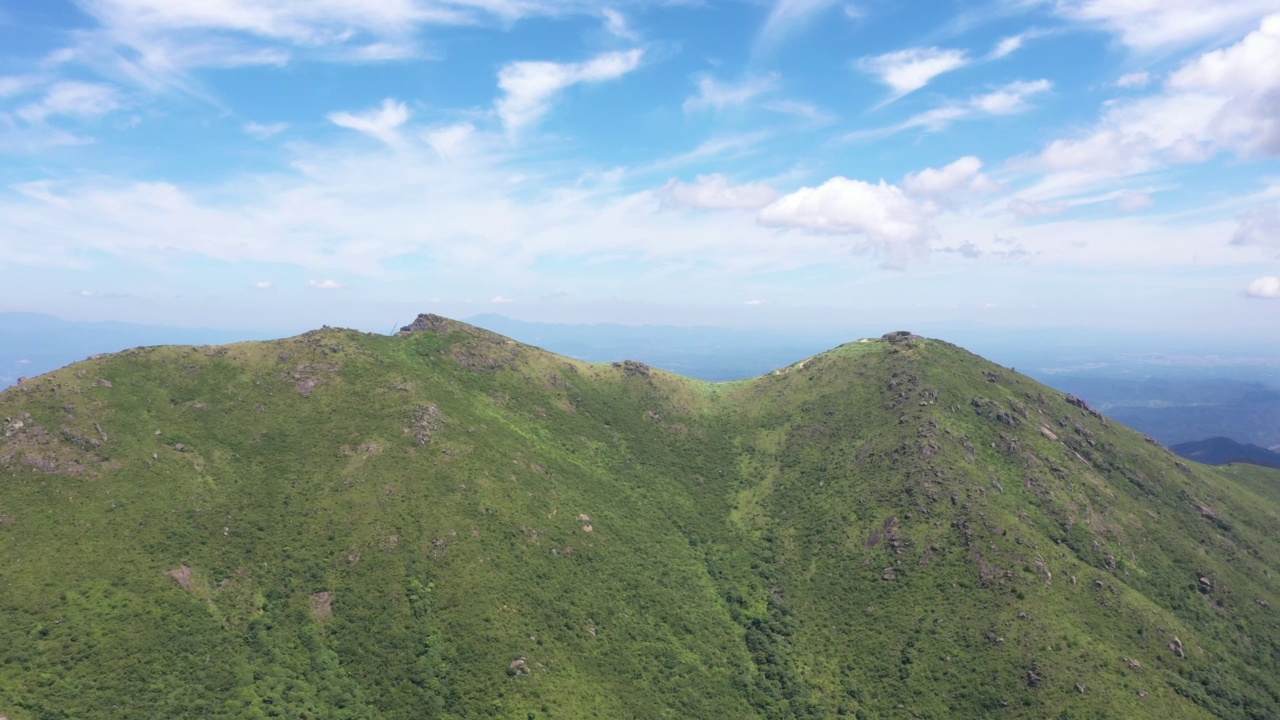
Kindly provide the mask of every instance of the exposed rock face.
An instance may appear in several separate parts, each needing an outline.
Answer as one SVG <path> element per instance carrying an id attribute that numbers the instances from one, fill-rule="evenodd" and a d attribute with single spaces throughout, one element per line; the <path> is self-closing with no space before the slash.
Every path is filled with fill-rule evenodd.
<path id="1" fill-rule="evenodd" d="M 333 591 L 322 591 L 310 595 L 309 607 L 310 613 L 313 618 L 317 620 L 322 620 L 332 615 L 332 604 L 334 597 Z"/>
<path id="2" fill-rule="evenodd" d="M 895 331 L 883 335 L 882 339 L 892 344 L 899 345 L 907 344 L 912 341 L 922 340 L 923 338 L 908 331 Z"/>
<path id="3" fill-rule="evenodd" d="M 612 367 L 623 369 L 627 375 L 634 376 L 649 377 L 651 373 L 649 366 L 644 363 L 633 360 L 625 360 L 620 362 L 614 362 Z"/>
<path id="4" fill-rule="evenodd" d="M 193 573 L 193 569 L 187 565 L 183 565 L 178 568 L 167 571 L 166 574 L 173 578 L 183 589 L 189 592 L 193 589 L 192 577 Z"/>
<path id="5" fill-rule="evenodd" d="M 432 313 L 424 313 L 418 315 L 416 319 L 410 324 L 401 328 L 400 332 L 424 332 L 445 333 L 458 329 L 456 322 Z"/>

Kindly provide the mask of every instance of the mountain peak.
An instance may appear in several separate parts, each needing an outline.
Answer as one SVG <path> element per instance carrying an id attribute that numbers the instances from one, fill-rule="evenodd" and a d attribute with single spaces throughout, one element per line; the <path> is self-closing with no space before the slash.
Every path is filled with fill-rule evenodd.
<path id="1" fill-rule="evenodd" d="M 420 313 L 413 322 L 399 329 L 401 333 L 431 332 L 440 334 L 452 332 L 474 332 L 477 327 L 432 313 Z"/>

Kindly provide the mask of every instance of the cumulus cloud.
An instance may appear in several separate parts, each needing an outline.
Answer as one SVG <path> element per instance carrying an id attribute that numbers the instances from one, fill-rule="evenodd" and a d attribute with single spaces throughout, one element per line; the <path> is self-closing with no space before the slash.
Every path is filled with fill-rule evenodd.
<path id="1" fill-rule="evenodd" d="M 1264 276 L 1251 282 L 1247 288 L 1246 294 L 1250 297 L 1269 299 L 1280 298 L 1280 277 L 1272 276 Z"/>
<path id="2" fill-rule="evenodd" d="M 495 297 L 491 301 L 492 304 L 509 304 L 514 302 L 514 300 L 500 295 Z"/>
<path id="3" fill-rule="evenodd" d="M 410 118 L 410 112 L 404 104 L 388 97 L 380 107 L 362 113 L 336 112 L 328 115 L 328 119 L 336 125 L 369 135 L 391 145 L 396 145 L 401 141 L 398 129 Z"/>
<path id="4" fill-rule="evenodd" d="M 965 51 L 932 47 L 921 47 L 902 50 L 860 59 L 856 63 L 856 67 L 863 72 L 874 75 L 892 90 L 891 100 L 899 98 L 924 87 L 935 77 L 968 65 L 971 61 Z"/>
<path id="5" fill-rule="evenodd" d="M 682 106 L 686 113 L 706 109 L 721 110 L 729 106 L 746 104 L 755 98 L 776 88 L 779 76 L 774 73 L 766 76 L 749 77 L 737 83 L 722 82 L 709 75 L 699 76 L 697 80 L 698 93 L 686 99 Z"/>
<path id="6" fill-rule="evenodd" d="M 800 229 L 820 233 L 862 236 L 865 245 L 884 254 L 886 267 L 901 269 L 910 258 L 923 252 L 936 231 L 930 221 L 930 211 L 910 198 L 898 187 L 881 181 L 877 184 L 836 176 L 817 187 L 805 187 L 782 197 L 759 211 L 757 218 L 759 223 L 767 227 Z"/>
<path id="7" fill-rule="evenodd" d="M 308 287 L 312 289 L 323 290 L 338 290 L 346 287 L 342 284 L 331 279 L 317 280 L 313 279 L 308 281 Z"/>
<path id="8" fill-rule="evenodd" d="M 757 209 L 767 205 L 777 198 L 778 194 L 774 188 L 762 183 L 748 183 L 734 186 L 727 177 L 721 174 L 698 175 L 694 182 L 688 183 L 673 178 L 658 192 L 664 204 L 702 209 Z"/>
<path id="9" fill-rule="evenodd" d="M 607 81 L 621 77 L 635 70 L 639 65 L 644 53 L 642 49 L 604 53 L 582 63 L 560 63 L 540 61 L 521 61 L 505 65 L 499 73 L 498 84 L 504 95 L 496 101 L 496 110 L 509 134 L 514 134 L 540 120 L 550 109 L 556 97 L 567 88 L 575 84 Z"/>
<path id="10" fill-rule="evenodd" d="M 997 192 L 1000 188 L 999 184 L 983 173 L 981 160 L 975 156 L 965 156 L 941 168 L 927 168 L 917 173 L 908 173 L 903 180 L 903 188 L 910 196 L 937 199 L 957 198 L 969 195 Z"/>
<path id="11" fill-rule="evenodd" d="M 257 281 L 251 286 L 255 289 L 260 290 L 268 290 L 274 287 L 273 283 L 269 281 Z"/>
<path id="12" fill-rule="evenodd" d="M 1032 163 L 1046 170 L 1070 170 L 1095 179 L 1145 173 L 1169 164 L 1202 162 L 1224 151 L 1243 157 L 1280 155 L 1280 13 L 1266 18 L 1258 28 L 1233 45 L 1196 56 L 1172 73 L 1157 94 L 1111 103 L 1097 125 L 1081 136 L 1051 141 Z"/>
<path id="13" fill-rule="evenodd" d="M 744 302 L 744 305 L 749 306 L 762 306 L 766 304 L 765 301 L 758 299 L 752 299 Z"/>

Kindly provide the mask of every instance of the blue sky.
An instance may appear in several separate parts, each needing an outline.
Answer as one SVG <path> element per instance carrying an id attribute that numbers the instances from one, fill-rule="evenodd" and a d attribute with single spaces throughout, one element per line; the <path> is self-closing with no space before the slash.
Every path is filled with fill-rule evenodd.
<path id="1" fill-rule="evenodd" d="M 425 309 L 459 317 L 485 312 L 549 321 L 788 326 L 962 321 L 1012 327 L 1075 327 L 1214 333 L 1273 333 L 1280 325 L 1280 24 L 1274 0 L 998 0 L 984 3 L 794 0 L 731 2 L 536 0 L 0 0 L 0 309 L 181 325 L 293 329 L 327 323 L 383 331 Z"/>

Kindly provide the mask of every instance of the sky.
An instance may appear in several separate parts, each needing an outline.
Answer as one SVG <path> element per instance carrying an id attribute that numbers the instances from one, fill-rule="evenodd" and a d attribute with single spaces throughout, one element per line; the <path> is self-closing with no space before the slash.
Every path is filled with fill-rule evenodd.
<path id="1" fill-rule="evenodd" d="M 0 0 L 0 310 L 188 326 L 292 329 L 331 324 L 385 332 L 426 310 L 456 317 L 493 312 L 526 320 L 785 327 L 941 322 L 1217 335 L 1276 335 L 1280 327 L 1280 15 L 1274 0 L 701 1 L 663 0 Z"/>

